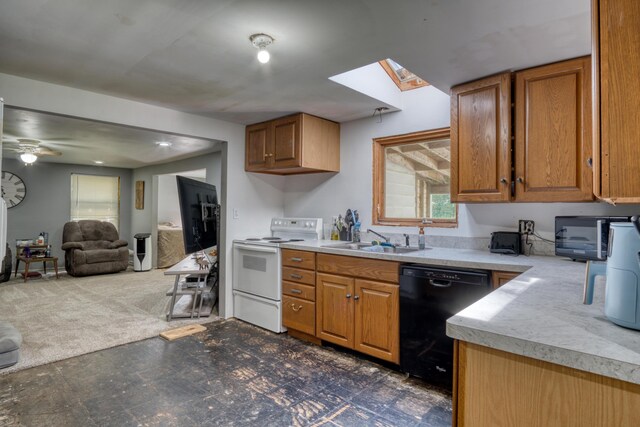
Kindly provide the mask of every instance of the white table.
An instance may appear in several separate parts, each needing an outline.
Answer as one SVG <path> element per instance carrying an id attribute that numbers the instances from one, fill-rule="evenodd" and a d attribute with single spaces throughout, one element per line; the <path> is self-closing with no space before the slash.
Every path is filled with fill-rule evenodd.
<path id="1" fill-rule="evenodd" d="M 204 297 L 211 297 L 215 283 L 210 286 L 207 282 L 207 278 L 216 261 L 216 257 L 210 257 L 211 263 L 207 268 L 203 269 L 196 262 L 194 255 L 189 255 L 178 263 L 165 271 L 163 275 L 175 276 L 173 288 L 166 293 L 167 296 L 171 296 L 171 302 L 167 318 L 167 322 L 175 318 L 198 318 L 202 316 L 209 316 L 215 304 L 215 298 L 208 298 L 208 303 L 203 305 Z M 176 303 L 180 304 L 180 301 L 183 296 L 191 296 L 190 307 L 186 306 L 180 306 L 178 312 L 174 312 L 176 308 Z M 195 281 L 187 281 L 187 278 L 195 278 Z M 199 306 L 196 311 L 196 307 L 199 299 Z"/>

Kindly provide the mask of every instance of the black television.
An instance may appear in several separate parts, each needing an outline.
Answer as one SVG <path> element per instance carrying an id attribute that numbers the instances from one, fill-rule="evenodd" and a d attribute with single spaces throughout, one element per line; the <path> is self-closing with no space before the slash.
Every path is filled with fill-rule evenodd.
<path id="1" fill-rule="evenodd" d="M 210 248 L 217 245 L 217 218 L 218 202 L 216 188 L 214 185 L 181 176 L 177 176 L 177 185 L 179 202 L 183 232 L 183 237 L 185 253 L 189 254 Z"/>

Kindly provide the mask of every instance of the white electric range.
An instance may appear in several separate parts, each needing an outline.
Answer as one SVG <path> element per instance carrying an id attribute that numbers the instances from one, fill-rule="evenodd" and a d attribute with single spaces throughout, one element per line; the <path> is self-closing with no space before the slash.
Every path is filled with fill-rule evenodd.
<path id="1" fill-rule="evenodd" d="M 281 243 L 308 240 L 316 240 L 322 238 L 323 223 L 321 218 L 272 218 L 270 227 L 271 235 L 267 237 L 253 237 L 234 241 L 233 250 L 233 286 L 234 316 L 239 319 L 278 333 L 285 332 L 286 328 L 282 327 L 281 284 Z"/>

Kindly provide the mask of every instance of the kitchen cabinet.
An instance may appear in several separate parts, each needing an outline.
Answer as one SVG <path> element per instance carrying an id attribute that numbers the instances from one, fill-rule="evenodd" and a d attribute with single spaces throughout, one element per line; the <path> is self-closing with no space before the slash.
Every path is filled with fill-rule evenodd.
<path id="1" fill-rule="evenodd" d="M 590 166 L 592 157 L 591 138 L 591 101 L 589 56 L 510 73 L 504 73 L 454 87 L 451 92 L 451 200 L 455 202 L 572 202 L 593 200 L 592 171 Z M 515 95 L 512 101 L 512 77 L 515 77 Z M 516 119 L 512 130 L 512 114 Z"/>
<path id="2" fill-rule="evenodd" d="M 474 427 L 527 426 L 626 426 L 637 425 L 640 414 L 640 385 L 611 378 L 462 341 L 455 341 L 455 364 L 453 402 L 453 425 Z M 496 402 L 508 402 L 508 404 L 496 404 Z"/>
<path id="3" fill-rule="evenodd" d="M 317 297 L 318 309 L 316 314 L 317 318 L 317 337 L 324 340 L 350 348 L 353 348 L 354 338 L 354 278 L 318 273 L 317 278 Z"/>
<path id="4" fill-rule="evenodd" d="M 640 133 L 640 121 L 637 116 L 640 109 L 640 33 L 640 3 L 636 0 L 592 0 L 593 79 L 594 95 L 593 123 L 594 135 L 594 191 L 597 197 L 613 203 L 640 203 L 640 145 L 637 140 Z"/>
<path id="5" fill-rule="evenodd" d="M 451 91 L 451 156 L 450 189 L 452 202 L 498 202 L 510 200 L 511 166 L 511 73 L 504 73 L 454 87 Z"/>
<path id="6" fill-rule="evenodd" d="M 354 349 L 363 353 L 394 362 L 399 364 L 399 286 L 395 284 L 390 284 L 368 280 L 355 279 L 354 304 L 355 308 L 354 337 Z"/>
<path id="7" fill-rule="evenodd" d="M 519 71 L 515 75 L 515 200 L 519 202 L 573 202 L 593 200 L 592 148 L 591 103 L 591 83 L 590 56 L 575 59 Z"/>
<path id="8" fill-rule="evenodd" d="M 282 284 L 283 325 L 288 328 L 290 335 L 310 341 L 319 342 L 315 339 L 316 331 L 316 275 L 315 268 L 317 255 L 313 252 L 282 249 L 282 268 L 281 272 Z"/>
<path id="9" fill-rule="evenodd" d="M 249 172 L 258 172 L 284 175 L 289 174 L 320 172 L 338 172 L 340 165 L 340 127 L 338 123 L 302 113 L 252 125 L 246 126 L 245 170 Z"/>
<path id="10" fill-rule="evenodd" d="M 343 346 L 378 358 L 396 363 L 399 363 L 399 306 L 398 263 L 394 262 L 345 256 L 318 254 L 317 259 L 316 299 L 317 309 L 316 314 L 317 338 Z"/>
<path id="11" fill-rule="evenodd" d="M 492 271 L 492 289 L 496 289 L 502 286 L 521 274 L 523 274 L 518 272 L 500 271 Z"/>

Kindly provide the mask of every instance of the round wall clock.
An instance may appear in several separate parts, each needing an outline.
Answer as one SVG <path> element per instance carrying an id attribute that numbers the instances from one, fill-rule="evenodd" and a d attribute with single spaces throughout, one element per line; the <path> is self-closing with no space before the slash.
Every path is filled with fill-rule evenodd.
<path id="1" fill-rule="evenodd" d="M 26 187 L 24 181 L 16 175 L 10 172 L 2 171 L 1 189 L 2 197 L 7 204 L 8 209 L 9 208 L 15 207 L 23 201 L 26 195 Z"/>

